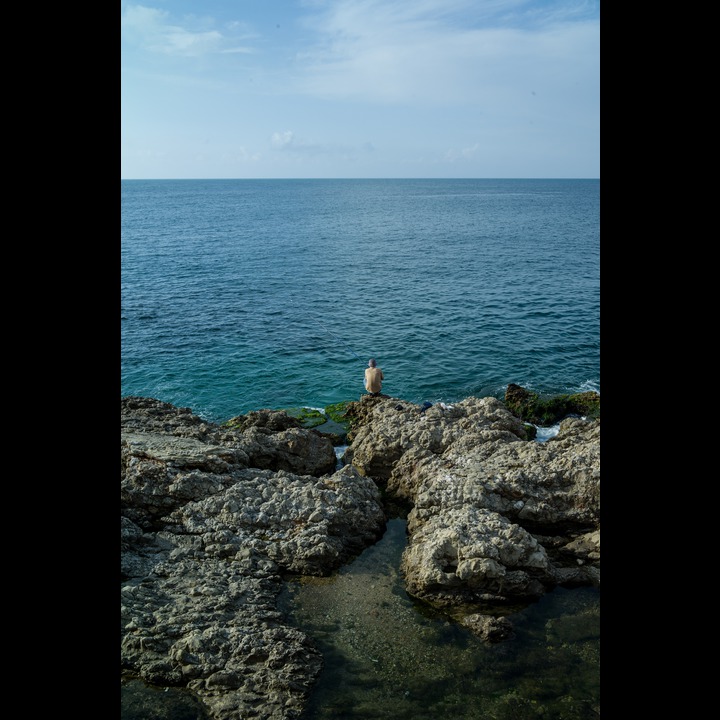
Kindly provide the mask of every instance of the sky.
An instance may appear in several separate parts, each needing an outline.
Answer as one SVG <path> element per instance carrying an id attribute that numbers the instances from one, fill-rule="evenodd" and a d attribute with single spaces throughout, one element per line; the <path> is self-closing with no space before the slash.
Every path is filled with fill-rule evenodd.
<path id="1" fill-rule="evenodd" d="M 600 178 L 600 0 L 148 0 L 143 4 L 121 1 L 120 111 L 121 115 L 121 179 L 328 178 Z"/>

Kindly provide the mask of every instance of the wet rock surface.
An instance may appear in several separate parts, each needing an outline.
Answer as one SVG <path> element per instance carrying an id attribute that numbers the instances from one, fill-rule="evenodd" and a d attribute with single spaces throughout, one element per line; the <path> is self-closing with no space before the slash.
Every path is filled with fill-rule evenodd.
<path id="1" fill-rule="evenodd" d="M 212 718 L 299 718 L 324 661 L 317 647 L 303 632 L 289 624 L 276 601 L 289 575 L 324 578 L 381 538 L 388 519 L 383 498 L 403 500 L 410 509 L 407 519 L 408 542 L 400 564 L 406 591 L 419 601 L 448 612 L 485 642 L 500 642 L 513 634 L 503 609 L 534 600 L 558 586 L 599 585 L 599 420 L 566 419 L 557 436 L 541 444 L 529 440 L 525 424 L 495 398 L 469 398 L 459 403 L 422 408 L 395 398 L 364 396 L 347 408 L 354 425 L 340 470 L 331 439 L 278 412 L 260 410 L 221 426 L 201 420 L 188 409 L 145 398 L 121 399 L 121 654 L 124 677 L 192 692 Z"/>

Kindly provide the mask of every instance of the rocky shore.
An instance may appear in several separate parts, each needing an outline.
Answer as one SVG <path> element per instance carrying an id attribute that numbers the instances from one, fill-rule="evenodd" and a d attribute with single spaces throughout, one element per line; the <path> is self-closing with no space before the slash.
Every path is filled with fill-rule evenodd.
<path id="1" fill-rule="evenodd" d="M 383 536 L 387 521 L 402 507 L 407 519 L 408 542 L 400 565 L 407 593 L 445 613 L 487 642 L 500 642 L 512 636 L 511 612 L 557 587 L 600 586 L 600 419 L 572 414 L 562 421 L 558 435 L 543 443 L 533 442 L 530 426 L 518 414 L 519 387 L 512 385 L 512 399 L 469 398 L 454 404 L 423 407 L 395 398 L 364 396 L 346 407 L 350 427 L 342 467 L 337 467 L 338 430 L 307 429 L 285 412 L 264 410 L 241 416 L 221 425 L 204 421 L 188 410 L 153 399 L 132 397 L 121 398 L 121 675 L 161 687 L 191 690 L 211 719 L 298 719 L 322 667 L 323 657 L 304 633 L 288 624 L 276 601 L 288 575 L 328 576 Z"/>

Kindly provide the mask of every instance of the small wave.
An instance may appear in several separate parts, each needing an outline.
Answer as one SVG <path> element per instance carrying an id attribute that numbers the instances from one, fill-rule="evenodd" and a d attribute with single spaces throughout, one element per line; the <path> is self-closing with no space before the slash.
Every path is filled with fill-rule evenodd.
<path id="1" fill-rule="evenodd" d="M 586 380 L 585 382 L 581 383 L 580 388 L 580 392 L 596 392 L 600 395 L 600 386 L 599 381 Z"/>
<path id="2" fill-rule="evenodd" d="M 536 438 L 535 437 L 536 442 L 544 442 L 558 434 L 560 428 L 559 424 L 548 427 L 535 426 L 537 431 Z"/>

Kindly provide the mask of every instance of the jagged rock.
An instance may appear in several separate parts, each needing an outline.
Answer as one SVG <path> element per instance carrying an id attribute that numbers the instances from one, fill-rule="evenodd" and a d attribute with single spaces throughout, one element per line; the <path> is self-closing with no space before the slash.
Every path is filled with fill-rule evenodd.
<path id="1" fill-rule="evenodd" d="M 387 495 L 401 498 L 412 506 L 408 514 L 408 546 L 402 559 L 409 594 L 441 607 L 528 602 L 558 585 L 599 585 L 599 526 L 600 502 L 600 421 L 571 417 L 561 421 L 558 435 L 543 443 L 528 441 L 523 422 L 495 398 L 468 398 L 451 406 L 439 404 L 425 409 L 394 401 L 370 403 L 363 399 L 355 410 L 356 436 L 345 456 L 358 470 L 386 487 Z M 508 532 L 518 556 L 498 553 Z M 591 550 L 572 539 L 587 534 L 598 541 Z M 552 548 L 545 550 L 543 537 L 556 535 Z M 541 555 L 546 559 L 539 565 L 535 562 Z M 529 564 L 522 558 L 534 556 Z"/>
<path id="2" fill-rule="evenodd" d="M 472 631 L 474 634 L 490 643 L 495 643 L 514 637 L 514 629 L 511 622 L 506 617 L 498 617 L 474 613 L 465 615 L 460 619 L 460 623 Z"/>
<path id="3" fill-rule="evenodd" d="M 436 404 L 421 413 L 419 406 L 395 401 L 380 401 L 374 397 L 372 402 L 363 398 L 353 410 L 355 421 L 353 442 L 344 455 L 344 460 L 353 464 L 363 474 L 379 479 L 389 479 L 396 464 L 407 451 L 420 452 L 426 450 L 435 455 L 442 453 L 450 444 L 469 431 L 491 433 L 509 440 L 527 439 L 524 424 L 514 416 L 496 398 L 468 399 L 453 405 Z"/>
<path id="4" fill-rule="evenodd" d="M 301 421 L 297 418 L 293 417 L 282 411 L 275 411 L 268 409 L 264 409 L 256 411 L 251 411 L 245 415 L 235 416 L 222 425 L 229 428 L 242 432 L 251 428 L 262 428 L 273 432 L 277 432 L 294 428 L 298 428 L 302 427 Z"/>
<path id="5" fill-rule="evenodd" d="M 466 505 L 455 509 L 448 509 L 428 519 L 411 537 L 411 541 L 402 558 L 401 568 L 405 577 L 407 593 L 441 607 L 484 603 L 499 604 L 515 603 L 519 600 L 530 602 L 542 596 L 546 585 L 553 582 L 546 551 L 529 532 L 494 512 Z"/>
<path id="6" fill-rule="evenodd" d="M 490 643 L 512 636 L 512 623 L 501 609 L 534 600 L 556 586 L 600 585 L 600 419 L 569 417 L 562 421 L 558 435 L 543 443 L 533 442 L 525 423 L 496 398 L 469 398 L 449 406 L 440 402 L 427 408 L 386 396 L 364 396 L 345 410 L 351 426 L 344 466 L 338 470 L 332 440 L 281 412 L 262 410 L 219 425 L 202 420 L 190 411 L 154 399 L 133 397 L 121 399 L 121 668 L 129 677 L 192 691 L 214 719 L 299 720 L 323 660 L 305 633 L 287 625 L 275 602 L 286 572 L 326 576 L 381 537 L 387 520 L 381 498 L 407 504 L 408 543 L 400 564 L 409 594 L 444 611 Z"/>
<path id="7" fill-rule="evenodd" d="M 193 692 L 215 719 L 249 717 L 279 720 L 298 718 L 322 665 L 322 657 L 304 632 L 286 625 L 275 604 L 283 573 L 328 574 L 380 537 L 385 527 L 385 517 L 377 486 L 350 466 L 334 472 L 336 460 L 331 442 L 311 430 L 300 429 L 274 414 L 258 414 L 239 431 L 205 422 L 188 411 L 151 399 L 125 398 L 121 405 L 121 671 L 160 686 L 184 687 Z"/>

